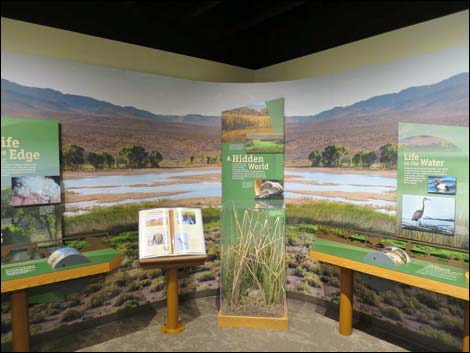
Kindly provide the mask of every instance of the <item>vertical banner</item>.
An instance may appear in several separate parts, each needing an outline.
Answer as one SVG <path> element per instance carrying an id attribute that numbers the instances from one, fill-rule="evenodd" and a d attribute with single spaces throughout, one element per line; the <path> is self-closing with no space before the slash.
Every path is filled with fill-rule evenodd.
<path id="1" fill-rule="evenodd" d="M 284 187 L 284 99 L 283 98 L 222 112 L 222 239 L 222 291 L 221 314 L 234 316 L 271 317 L 286 318 L 285 295 L 286 269 Z"/>
<path id="2" fill-rule="evenodd" d="M 2 263 L 6 262 L 28 260 L 32 254 L 28 254 L 26 249 L 14 244 L 25 244 L 33 242 L 46 242 L 62 238 L 61 211 L 61 193 L 59 147 L 59 121 L 50 120 L 22 119 L 2 117 L 1 122 L 1 222 L 2 246 L 12 246 L 12 250 L 6 259 L 2 257 Z"/>
<path id="3" fill-rule="evenodd" d="M 469 249 L 469 243 L 469 131 L 468 127 L 401 123 L 399 127 L 397 205 L 397 228 L 399 236 L 414 240 L 457 248 Z"/>

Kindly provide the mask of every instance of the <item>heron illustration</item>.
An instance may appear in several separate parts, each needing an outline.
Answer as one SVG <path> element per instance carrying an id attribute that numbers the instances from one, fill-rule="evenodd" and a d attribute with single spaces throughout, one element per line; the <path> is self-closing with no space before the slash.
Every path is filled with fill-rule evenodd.
<path id="1" fill-rule="evenodd" d="M 442 182 L 441 181 L 440 179 L 436 179 L 435 182 L 435 187 L 438 192 L 445 192 L 449 191 L 450 188 L 449 185 L 446 184 Z"/>
<path id="2" fill-rule="evenodd" d="M 420 227 L 421 225 L 420 219 L 423 217 L 425 206 L 425 201 L 429 201 L 431 200 L 427 198 L 423 198 L 422 203 L 422 208 L 415 211 L 412 216 L 412 221 L 420 222 L 419 223 Z"/>

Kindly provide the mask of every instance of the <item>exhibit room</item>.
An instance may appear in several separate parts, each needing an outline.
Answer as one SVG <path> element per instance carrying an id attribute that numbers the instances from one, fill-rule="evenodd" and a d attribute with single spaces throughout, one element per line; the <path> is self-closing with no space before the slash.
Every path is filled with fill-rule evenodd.
<path id="1" fill-rule="evenodd" d="M 269 2 L 189 1 L 123 1 L 95 2 L 3 1 L 1 24 L 1 322 L 2 351 L 16 352 L 93 351 L 360 351 L 387 352 L 406 351 L 469 352 L 469 1 L 273 1 Z"/>

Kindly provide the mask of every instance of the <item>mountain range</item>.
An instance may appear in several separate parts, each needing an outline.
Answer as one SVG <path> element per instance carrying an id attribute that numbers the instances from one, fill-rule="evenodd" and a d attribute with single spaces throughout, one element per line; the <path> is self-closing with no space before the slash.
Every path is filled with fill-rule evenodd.
<path id="1" fill-rule="evenodd" d="M 62 144 L 76 143 L 91 151 L 100 150 L 115 151 L 126 144 L 137 144 L 149 149 L 157 149 L 168 159 L 177 161 L 186 160 L 192 155 L 220 155 L 220 117 L 195 114 L 178 116 L 157 114 L 131 106 L 121 106 L 89 97 L 62 93 L 56 90 L 23 86 L 5 79 L 1 79 L 1 100 L 2 116 L 57 119 L 62 123 Z M 286 118 L 286 160 L 293 162 L 306 161 L 309 153 L 315 149 L 322 150 L 327 146 L 333 144 L 342 144 L 352 152 L 360 150 L 378 150 L 384 143 L 397 143 L 399 122 L 405 122 L 468 126 L 469 122 L 469 73 L 465 72 L 451 77 L 435 84 L 408 88 L 399 92 L 376 96 L 344 107 L 337 107 L 309 116 L 294 116 Z"/>
<path id="2" fill-rule="evenodd" d="M 109 116 L 130 118 L 151 119 L 162 122 L 185 123 L 200 125 L 212 125 L 218 123 L 219 117 L 196 114 L 180 115 L 166 115 L 156 114 L 131 106 L 119 106 L 108 102 L 85 96 L 66 94 L 56 90 L 45 88 L 27 87 L 2 78 L 1 83 L 1 98 L 2 110 L 5 109 L 13 111 L 39 111 L 44 113 L 49 112 L 79 115 Z"/>
<path id="3" fill-rule="evenodd" d="M 287 118 L 288 123 L 301 123 L 310 122 L 317 119 L 331 119 L 341 117 L 362 116 L 381 114 L 396 112 L 401 112 L 425 108 L 439 107 L 450 103 L 455 104 L 468 104 L 469 90 L 469 73 L 461 73 L 435 84 L 407 88 L 397 93 L 386 94 L 377 96 L 343 107 L 336 107 L 319 113 L 315 115 L 303 116 L 293 116 Z"/>

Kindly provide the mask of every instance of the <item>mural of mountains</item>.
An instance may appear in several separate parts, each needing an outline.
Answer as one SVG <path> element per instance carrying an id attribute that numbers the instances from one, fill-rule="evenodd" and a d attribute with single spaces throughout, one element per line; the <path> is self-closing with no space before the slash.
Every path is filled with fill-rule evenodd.
<path id="1" fill-rule="evenodd" d="M 130 106 L 120 106 L 88 97 L 76 95 L 64 94 L 56 90 L 23 86 L 2 78 L 1 83 L 1 115 L 22 118 L 55 119 L 61 123 L 61 139 L 62 145 L 72 144 L 81 145 L 87 152 L 96 151 L 106 151 L 114 153 L 126 145 L 134 145 L 141 146 L 148 150 L 158 150 L 163 156 L 165 161 L 186 161 L 193 155 L 201 157 L 218 155 L 220 150 L 220 118 L 194 114 L 181 116 L 159 115 Z"/>
<path id="2" fill-rule="evenodd" d="M 404 111 L 445 106 L 450 104 L 465 105 L 468 107 L 469 85 L 469 73 L 461 73 L 435 84 L 408 88 L 396 93 L 377 96 L 356 103 L 345 107 L 336 107 L 311 116 L 302 116 L 290 117 L 287 119 L 289 123 L 303 123 L 312 121 L 318 119 L 330 119 L 342 117 L 363 116 L 396 112 L 404 112 Z"/>
<path id="3" fill-rule="evenodd" d="M 212 156 L 220 154 L 220 117 L 193 114 L 181 116 L 160 115 L 133 107 L 120 106 L 89 97 L 66 94 L 50 89 L 27 87 L 2 79 L 1 84 L 1 94 L 2 116 L 53 119 L 59 120 L 62 128 L 62 144 L 79 144 L 88 151 L 102 150 L 115 152 L 125 145 L 133 144 L 161 152 L 165 160 L 186 161 L 192 156 Z M 342 144 L 352 153 L 361 150 L 377 151 L 382 145 L 389 143 L 397 143 L 399 122 L 407 122 L 465 126 L 469 126 L 469 73 L 463 73 L 431 85 L 407 88 L 399 92 L 377 96 L 345 107 L 336 107 L 315 115 L 298 117 L 288 117 L 286 127 L 286 158 L 288 162 L 306 162 L 309 153 L 313 150 L 322 150 L 327 146 L 333 144 Z M 200 129 L 194 126 L 205 126 Z"/>
<path id="4" fill-rule="evenodd" d="M 293 162 L 305 161 L 309 153 L 314 150 L 323 150 L 327 145 L 338 144 L 343 145 L 350 151 L 350 155 L 360 150 L 377 151 L 382 146 L 388 143 L 397 143 L 398 135 L 398 126 L 400 122 L 446 125 L 469 126 L 469 73 L 462 73 L 432 85 L 408 88 L 396 93 L 378 96 L 344 107 L 337 107 L 308 117 L 292 117 L 287 119 L 285 148 L 287 160 Z"/>
<path id="5" fill-rule="evenodd" d="M 107 116 L 148 119 L 152 119 L 163 122 L 186 123 L 200 125 L 211 125 L 219 123 L 220 118 L 218 117 L 195 114 L 179 116 L 175 115 L 162 115 L 154 114 L 148 111 L 129 106 L 120 106 L 89 97 L 69 94 L 65 94 L 56 90 L 23 86 L 2 78 L 1 83 L 1 94 L 2 113 L 23 111 L 24 112 L 31 111 L 52 112 L 65 114 Z"/>

